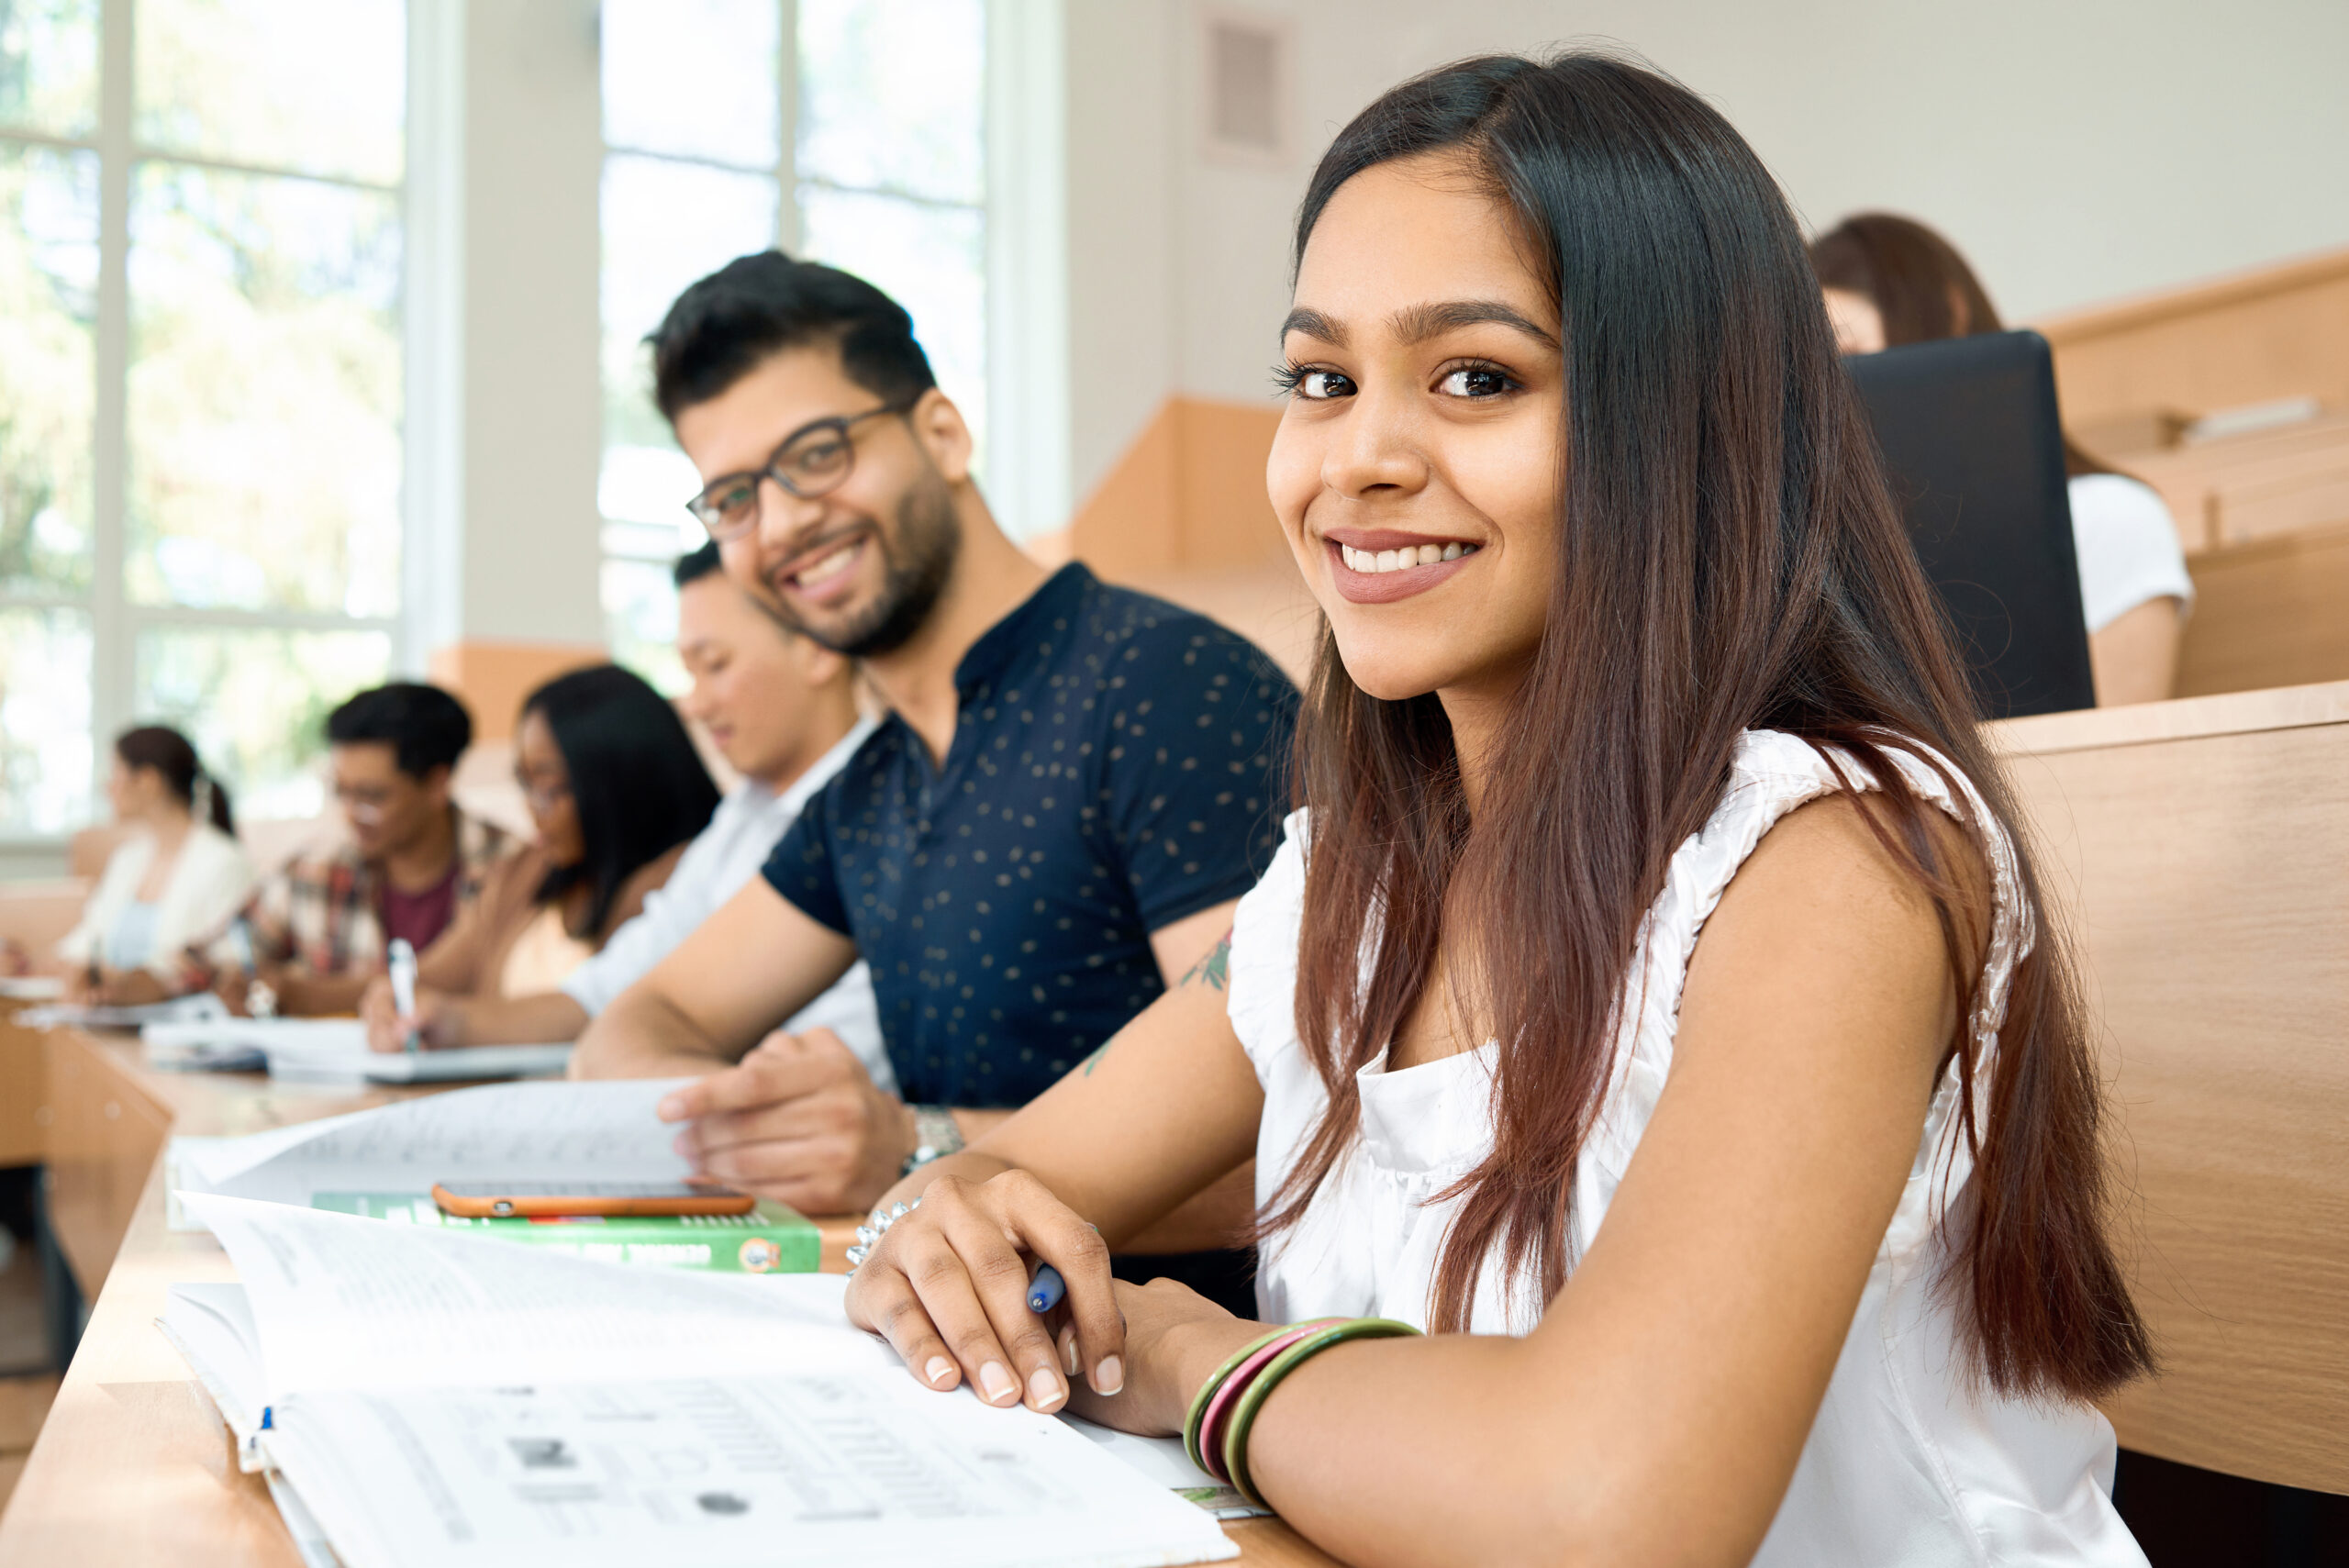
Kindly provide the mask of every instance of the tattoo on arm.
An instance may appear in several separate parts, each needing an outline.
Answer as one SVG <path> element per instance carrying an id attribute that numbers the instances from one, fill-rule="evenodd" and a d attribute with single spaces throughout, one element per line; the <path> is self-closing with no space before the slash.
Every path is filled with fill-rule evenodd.
<path id="1" fill-rule="evenodd" d="M 1228 973 L 1232 933 L 1229 929 L 1213 948 L 1191 967 L 1176 983 L 1177 989 L 1199 984 L 1221 992 L 1228 989 Z M 1082 1065 L 1082 1073 L 1088 1076 L 1106 1056 L 1116 1040 L 1114 1036 L 1085 1058 Z"/>
<path id="2" fill-rule="evenodd" d="M 1228 990 L 1228 972 L 1231 945 L 1232 931 L 1229 929 L 1216 945 L 1186 972 L 1178 982 L 1178 988 L 1200 983 L 1219 991 Z"/>

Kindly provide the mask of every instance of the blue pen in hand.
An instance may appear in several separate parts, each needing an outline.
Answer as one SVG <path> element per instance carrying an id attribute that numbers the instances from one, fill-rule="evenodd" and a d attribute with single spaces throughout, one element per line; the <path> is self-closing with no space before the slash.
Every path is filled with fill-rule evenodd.
<path id="1" fill-rule="evenodd" d="M 1062 1302 L 1065 1289 L 1064 1280 L 1052 1265 L 1046 1263 L 1041 1267 L 1031 1280 L 1027 1300 L 1031 1311 L 1040 1315 L 1047 1313 Z"/>

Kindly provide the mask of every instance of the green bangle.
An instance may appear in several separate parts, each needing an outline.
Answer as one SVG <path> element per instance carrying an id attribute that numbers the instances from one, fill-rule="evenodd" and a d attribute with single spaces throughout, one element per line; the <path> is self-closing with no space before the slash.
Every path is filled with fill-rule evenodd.
<path id="1" fill-rule="evenodd" d="M 1247 1466 L 1247 1443 L 1252 1425 L 1265 1400 L 1286 1376 L 1323 1350 L 1349 1340 L 1419 1335 L 1420 1330 L 1408 1324 L 1386 1318 L 1357 1318 L 1336 1324 L 1298 1340 L 1270 1362 L 1242 1392 L 1226 1429 L 1223 1456 L 1231 1485 L 1254 1507 L 1270 1507 L 1256 1489 Z"/>
<path id="2" fill-rule="evenodd" d="M 1294 1325 L 1283 1325 L 1252 1340 L 1237 1351 L 1210 1375 L 1197 1392 L 1187 1410 L 1184 1429 L 1186 1456 L 1204 1472 L 1207 1468 L 1199 1440 L 1205 1413 L 1214 1394 L 1238 1367 L 1252 1354 L 1291 1330 Z"/>

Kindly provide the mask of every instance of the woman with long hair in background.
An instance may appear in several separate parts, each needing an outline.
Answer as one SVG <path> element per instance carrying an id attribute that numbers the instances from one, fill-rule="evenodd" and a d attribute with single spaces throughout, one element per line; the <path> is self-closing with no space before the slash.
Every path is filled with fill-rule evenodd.
<path id="1" fill-rule="evenodd" d="M 2149 486 L 2110 467 L 2066 436 L 2064 445 L 2075 544 L 2097 701 L 2100 706 L 2165 699 L 2174 694 L 2183 625 L 2195 595 L 2173 518 L 2161 496 Z M 1915 220 L 1883 212 L 1852 216 L 1811 242 L 1810 253 L 1838 342 L 1845 353 L 1870 353 L 1902 345 L 2005 330 L 1998 315 L 1971 266 L 1944 237 Z"/>
<path id="2" fill-rule="evenodd" d="M 418 959 L 417 1018 L 400 1018 L 387 980 L 373 982 L 361 1003 L 372 1046 L 397 1051 L 443 996 L 512 997 L 552 991 L 642 907 L 646 895 L 662 885 L 690 840 L 707 825 L 719 795 L 675 708 L 640 677 L 608 663 L 557 676 L 529 695 L 515 731 L 516 775 L 537 830 L 537 842 L 502 863 L 444 933 Z"/>

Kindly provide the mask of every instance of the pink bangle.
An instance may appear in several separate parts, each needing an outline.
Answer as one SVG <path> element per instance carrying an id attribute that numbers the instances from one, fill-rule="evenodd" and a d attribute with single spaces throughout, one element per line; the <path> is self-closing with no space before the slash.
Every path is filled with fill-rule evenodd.
<path id="1" fill-rule="evenodd" d="M 1295 1325 L 1253 1351 L 1225 1377 L 1210 1397 L 1199 1426 L 1199 1444 L 1203 1466 L 1213 1478 L 1229 1485 L 1230 1477 L 1223 1473 L 1222 1451 L 1223 1426 L 1241 1396 L 1256 1373 L 1282 1351 L 1308 1335 L 1340 1319 L 1328 1318 Z"/>

